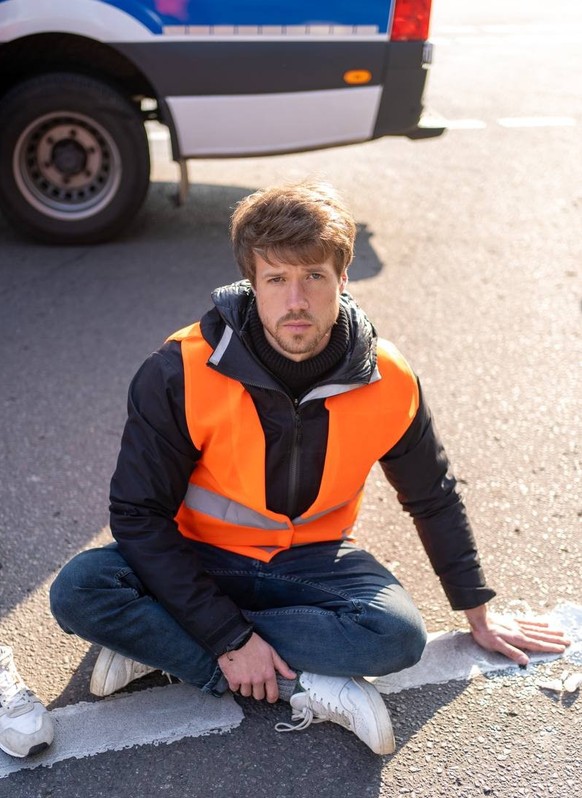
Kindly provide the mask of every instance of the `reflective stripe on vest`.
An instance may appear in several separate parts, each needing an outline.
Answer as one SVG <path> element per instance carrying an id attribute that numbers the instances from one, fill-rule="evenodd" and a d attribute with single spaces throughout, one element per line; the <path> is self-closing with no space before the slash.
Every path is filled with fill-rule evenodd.
<path id="1" fill-rule="evenodd" d="M 362 488 L 371 466 L 395 444 L 410 425 L 418 407 L 418 388 L 412 371 L 395 348 L 387 342 L 379 342 L 377 375 L 369 384 L 321 386 L 303 398 L 303 402 L 323 399 L 328 415 L 328 444 L 319 493 L 312 506 L 300 518 L 292 519 L 266 508 L 265 465 L 265 437 L 253 400 L 243 385 L 208 366 L 209 361 L 216 365 L 231 341 L 232 331 L 224 336 L 214 352 L 201 335 L 199 323 L 173 334 L 170 340 L 180 340 L 184 365 L 186 421 L 192 441 L 202 455 L 192 474 L 185 498 L 176 516 L 180 532 L 189 538 L 267 561 L 282 549 L 313 542 L 349 538 L 363 497 Z"/>
<path id="2" fill-rule="evenodd" d="M 240 527 L 245 526 L 260 530 L 275 530 L 288 529 L 288 524 L 277 521 L 256 511 L 249 507 L 233 501 L 225 496 L 212 492 L 190 482 L 183 502 L 187 508 Z M 352 498 L 337 506 L 324 511 L 314 516 L 307 518 L 299 516 L 291 520 L 294 526 L 311 523 L 349 504 L 354 499 Z"/>

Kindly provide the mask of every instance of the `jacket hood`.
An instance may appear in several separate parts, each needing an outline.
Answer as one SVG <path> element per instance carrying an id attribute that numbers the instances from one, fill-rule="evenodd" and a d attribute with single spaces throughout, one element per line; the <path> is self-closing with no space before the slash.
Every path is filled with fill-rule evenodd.
<path id="1" fill-rule="evenodd" d="M 350 342 L 346 354 L 324 383 L 368 383 L 373 377 L 376 367 L 376 346 L 377 334 L 375 328 L 353 298 L 348 292 L 343 292 L 340 298 L 340 307 L 346 315 L 350 332 L 349 338 Z M 249 309 L 255 300 L 249 280 L 242 280 L 232 284 L 216 288 L 211 295 L 216 309 L 207 314 L 202 321 L 203 335 L 213 347 L 217 346 L 224 330 L 222 325 L 226 324 L 234 333 L 233 339 L 238 340 L 247 348 L 245 341 L 245 325 Z M 222 323 L 218 324 L 219 318 Z"/>
<path id="2" fill-rule="evenodd" d="M 248 309 L 254 300 L 254 294 L 249 280 L 242 280 L 228 285 L 219 287 L 214 290 L 211 295 L 212 300 L 221 317 L 226 324 L 239 334 L 243 327 L 247 314 Z"/>

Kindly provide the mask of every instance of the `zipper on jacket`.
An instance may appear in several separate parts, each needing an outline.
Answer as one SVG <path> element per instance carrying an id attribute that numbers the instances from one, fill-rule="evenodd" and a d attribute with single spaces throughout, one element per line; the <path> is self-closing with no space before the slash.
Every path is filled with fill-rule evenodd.
<path id="1" fill-rule="evenodd" d="M 260 383 L 256 380 L 248 380 L 247 384 L 260 389 L 277 392 L 287 400 L 291 406 L 291 412 L 294 426 L 290 457 L 290 465 L 288 483 L 288 493 L 287 514 L 291 519 L 297 515 L 296 511 L 297 498 L 299 491 L 300 460 L 302 440 L 302 422 L 299 409 L 301 402 L 301 398 L 292 398 L 284 389 Z"/>
<path id="2" fill-rule="evenodd" d="M 263 390 L 275 392 L 284 397 L 290 404 L 294 428 L 290 456 L 290 464 L 288 480 L 288 499 L 286 508 L 287 514 L 290 518 L 296 517 L 297 503 L 299 492 L 300 463 L 302 440 L 302 424 L 301 415 L 299 410 L 303 397 L 293 399 L 283 387 L 265 384 L 257 378 L 246 379 L 244 384 Z M 264 366 L 258 359 L 252 350 L 248 350 L 252 357 L 264 371 Z M 216 365 L 212 365 L 215 370 L 222 373 Z"/>
<path id="3" fill-rule="evenodd" d="M 300 467 L 299 469 L 302 439 L 302 425 L 301 416 L 299 410 L 299 400 L 294 398 L 292 408 L 294 424 L 293 439 L 291 450 L 291 455 L 289 475 L 289 503 L 288 505 L 289 515 L 292 519 L 296 514 L 296 506 L 299 483 Z"/>

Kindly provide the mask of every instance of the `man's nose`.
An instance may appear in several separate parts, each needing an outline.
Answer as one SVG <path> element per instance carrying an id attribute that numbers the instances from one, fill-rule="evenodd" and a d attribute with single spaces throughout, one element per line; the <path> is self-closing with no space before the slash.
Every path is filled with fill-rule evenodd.
<path id="1" fill-rule="evenodd" d="M 306 291 L 302 281 L 293 281 L 289 283 L 287 297 L 288 310 L 305 309 L 308 307 L 308 301 Z"/>

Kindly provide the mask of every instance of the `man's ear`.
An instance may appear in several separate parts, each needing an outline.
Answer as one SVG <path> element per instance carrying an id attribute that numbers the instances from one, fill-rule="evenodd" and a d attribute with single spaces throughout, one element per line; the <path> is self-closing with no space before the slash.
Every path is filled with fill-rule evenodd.
<path id="1" fill-rule="evenodd" d="M 344 271 L 341 276 L 340 279 L 340 288 L 341 292 L 345 291 L 348 281 L 348 275 L 347 271 Z"/>

